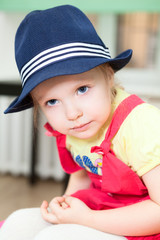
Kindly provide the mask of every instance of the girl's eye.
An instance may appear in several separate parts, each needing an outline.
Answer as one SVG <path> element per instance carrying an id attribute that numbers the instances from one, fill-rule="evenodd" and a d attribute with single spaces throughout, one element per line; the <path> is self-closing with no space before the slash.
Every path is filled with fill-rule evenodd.
<path id="1" fill-rule="evenodd" d="M 47 104 L 49 106 L 53 106 L 58 103 L 58 100 L 54 99 L 52 99 L 48 101 Z"/>
<path id="2" fill-rule="evenodd" d="M 87 86 L 83 86 L 79 88 L 78 89 L 78 94 L 83 94 L 88 91 L 88 87 Z"/>

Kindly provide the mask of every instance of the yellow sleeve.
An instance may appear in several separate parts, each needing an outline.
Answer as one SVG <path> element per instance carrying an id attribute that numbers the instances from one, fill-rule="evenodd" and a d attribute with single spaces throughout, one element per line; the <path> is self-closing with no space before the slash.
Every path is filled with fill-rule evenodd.
<path id="1" fill-rule="evenodd" d="M 122 125 L 112 142 L 112 147 L 116 155 L 120 159 L 130 167 L 140 176 L 141 176 L 160 164 L 160 110 L 150 104 L 144 103 L 135 108 L 128 116 L 125 120 Z"/>

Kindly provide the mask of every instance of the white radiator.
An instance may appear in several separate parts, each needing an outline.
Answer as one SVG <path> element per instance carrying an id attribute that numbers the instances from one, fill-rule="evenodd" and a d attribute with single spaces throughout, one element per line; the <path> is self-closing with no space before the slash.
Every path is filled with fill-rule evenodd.
<path id="1" fill-rule="evenodd" d="M 31 167 L 32 146 L 33 128 L 33 117 L 32 110 L 26 110 L 18 113 L 8 114 L 7 115 L 3 114 L 4 111 L 12 100 L 14 98 L 4 96 L 0 96 L 0 173 L 10 173 L 18 175 L 20 174 L 25 175 L 29 175 Z M 37 175 L 43 178 L 53 177 L 57 180 L 61 180 L 63 178 L 64 174 L 60 166 L 55 141 L 55 139 L 45 136 L 45 131 L 43 128 L 43 124 L 44 118 L 39 122 L 41 123 L 37 130 L 38 132 L 37 161 L 35 169 Z"/>
<path id="2" fill-rule="evenodd" d="M 36 168 L 37 175 L 41 176 L 43 178 L 52 177 L 57 180 L 62 180 L 64 177 L 64 173 L 60 164 L 58 153 L 56 145 L 56 139 L 53 137 L 49 137 L 45 135 L 46 129 L 43 127 L 47 120 L 41 114 L 40 116 L 38 130 L 37 128 L 38 134 L 38 149 L 37 156 L 38 162 Z"/>

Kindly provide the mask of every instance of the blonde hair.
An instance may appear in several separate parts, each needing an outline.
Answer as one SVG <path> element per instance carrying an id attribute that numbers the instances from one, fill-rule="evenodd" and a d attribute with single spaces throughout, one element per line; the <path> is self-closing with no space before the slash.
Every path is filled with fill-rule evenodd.
<path id="1" fill-rule="evenodd" d="M 113 68 L 108 64 L 110 63 L 105 63 L 103 64 L 98 66 L 99 69 L 101 70 L 105 77 L 108 82 L 110 81 L 114 84 L 113 85 L 111 88 L 111 97 L 112 103 L 114 99 L 117 93 L 117 92 L 116 88 L 119 87 L 120 87 L 120 85 L 115 83 L 115 77 Z"/>
<path id="2" fill-rule="evenodd" d="M 39 106 L 38 102 L 36 100 L 31 93 L 30 96 L 33 102 L 33 118 L 34 128 L 37 129 L 38 123 L 39 109 L 40 109 Z"/>

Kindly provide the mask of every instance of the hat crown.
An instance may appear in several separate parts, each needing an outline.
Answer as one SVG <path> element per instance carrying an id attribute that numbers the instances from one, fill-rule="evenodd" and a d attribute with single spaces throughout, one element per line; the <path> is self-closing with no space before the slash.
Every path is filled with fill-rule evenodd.
<path id="1" fill-rule="evenodd" d="M 34 11 L 27 15 L 20 25 L 17 31 L 15 41 L 15 54 L 17 65 L 20 72 L 22 67 L 35 56 L 47 49 L 55 47 L 63 44 L 70 43 L 79 42 L 96 44 L 100 45 L 105 46 L 99 37 L 89 19 L 85 15 L 85 14 L 75 7 L 69 5 L 61 6 L 45 10 L 38 10 Z"/>

